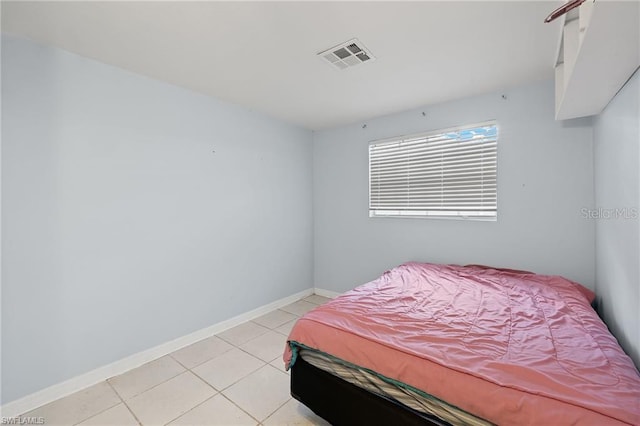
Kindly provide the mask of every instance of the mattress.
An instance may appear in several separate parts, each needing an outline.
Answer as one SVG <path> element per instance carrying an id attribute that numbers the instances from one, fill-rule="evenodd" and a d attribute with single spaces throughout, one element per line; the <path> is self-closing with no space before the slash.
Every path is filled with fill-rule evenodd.
<path id="1" fill-rule="evenodd" d="M 289 337 L 290 345 L 284 355 L 286 365 L 295 362 L 296 347 L 307 347 L 414 388 L 476 417 L 498 424 L 640 424 L 640 375 L 590 305 L 594 294 L 578 284 L 561 277 L 477 266 L 437 265 L 411 262 L 388 271 L 378 279 L 355 289 L 306 314 L 296 323 Z"/>
<path id="2" fill-rule="evenodd" d="M 359 387 L 373 393 L 400 403 L 412 409 L 441 419 L 448 423 L 463 426 L 488 426 L 492 424 L 485 421 L 433 397 L 417 390 L 356 366 L 350 365 L 327 354 L 308 349 L 300 349 L 299 356 L 312 365 Z"/>

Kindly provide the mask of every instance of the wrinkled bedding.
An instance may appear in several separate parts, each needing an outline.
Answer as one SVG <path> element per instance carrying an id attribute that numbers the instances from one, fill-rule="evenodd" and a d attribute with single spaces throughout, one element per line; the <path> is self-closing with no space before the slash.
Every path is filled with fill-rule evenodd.
<path id="1" fill-rule="evenodd" d="M 359 287 L 307 313 L 296 323 L 288 339 L 414 387 L 476 416 L 497 424 L 640 424 L 640 376 L 629 357 L 624 353 L 590 305 L 594 295 L 590 290 L 561 277 L 487 267 L 407 263 L 384 273 L 379 279 Z M 283 355 L 287 367 L 293 359 L 290 346 Z"/>

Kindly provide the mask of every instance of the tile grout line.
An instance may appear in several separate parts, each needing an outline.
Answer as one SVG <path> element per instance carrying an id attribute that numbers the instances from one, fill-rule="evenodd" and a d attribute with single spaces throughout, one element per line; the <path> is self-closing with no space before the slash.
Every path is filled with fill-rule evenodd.
<path id="1" fill-rule="evenodd" d="M 235 347 L 239 350 L 265 363 L 265 364 L 269 364 L 279 357 L 277 355 L 276 358 L 275 358 L 269 361 L 265 361 L 262 359 L 244 349 L 240 347 Z M 286 340 L 284 341 L 285 345 L 286 345 Z M 277 333 L 278 334 L 282 335 L 283 334 Z"/>
<path id="2" fill-rule="evenodd" d="M 183 413 L 180 414 L 176 417 L 163 424 L 164 426 L 168 425 L 174 421 L 177 420 L 183 416 L 184 416 L 211 399 L 220 394 L 216 389 L 216 393 L 188 410 Z M 211 388 L 212 386 L 207 383 Z"/>
<path id="3" fill-rule="evenodd" d="M 224 390 L 228 389 L 245 378 L 252 374 L 256 371 L 264 367 L 267 363 L 260 359 L 229 342 L 227 342 L 235 348 L 245 353 L 263 363 L 262 365 L 239 378 L 235 381 L 229 385 L 219 390 L 212 385 L 203 378 L 199 376 L 196 372 L 190 369 L 185 366 L 185 368 L 216 391 L 218 393 L 207 400 L 212 398 L 217 395 L 220 395 L 230 402 L 244 413 L 257 422 L 257 424 L 260 424 L 260 420 L 257 419 L 245 410 L 223 393 Z M 196 368 L 225 354 L 231 351 L 231 349 L 221 354 L 193 367 Z M 203 401 L 203 402 L 187 412 L 191 411 L 206 401 Z M 185 413 L 175 419 L 170 421 L 173 421 L 187 413 Z M 256 337 L 260 337 L 262 334 L 261 335 Z"/>
<path id="4" fill-rule="evenodd" d="M 253 322 L 255 321 L 251 321 L 258 325 L 260 325 L 264 327 L 266 327 L 271 331 L 276 331 L 276 328 L 277 328 L 286 324 L 289 322 L 293 321 L 294 319 L 290 319 L 292 320 L 289 320 L 284 323 L 272 328 L 266 326 L 258 323 Z M 295 319 L 299 319 L 301 317 L 296 317 Z"/>
<path id="5" fill-rule="evenodd" d="M 231 384 L 225 387 L 219 391 L 221 393 L 237 383 L 256 371 L 271 363 L 274 360 L 267 362 L 248 352 L 242 348 L 238 346 L 233 345 L 235 349 L 239 350 L 257 360 L 263 364 L 257 368 L 239 378 Z M 190 369 L 187 369 L 197 376 L 203 380 L 198 374 Z M 205 362 L 211 361 L 224 354 L 222 354 Z M 199 366 L 205 363 L 197 365 Z M 226 353 L 230 351 L 226 351 Z"/>
<path id="6" fill-rule="evenodd" d="M 141 421 L 135 413 L 127 403 L 127 402 L 123 400 L 123 403 L 124 405 L 134 418 L 138 424 L 139 425 L 143 425 L 142 421 Z"/>
<path id="7" fill-rule="evenodd" d="M 257 336 L 253 337 L 246 341 L 239 344 L 244 344 L 248 342 L 249 341 L 261 336 L 267 332 L 272 330 L 269 328 L 256 323 L 253 324 L 266 329 L 268 331 L 266 331 L 262 333 Z M 217 337 L 221 339 L 227 343 L 236 347 L 236 343 L 234 343 L 218 335 L 214 335 Z M 251 320 L 244 323 L 242 324 L 246 324 L 250 322 L 254 322 Z"/>
<path id="8" fill-rule="evenodd" d="M 240 381 L 247 377 L 251 374 L 268 364 L 261 360 L 257 358 L 255 359 L 257 359 L 264 364 L 246 374 L 241 377 L 229 385 L 219 390 L 219 393 L 222 393 Z M 194 375 L 198 376 L 201 380 L 205 380 L 201 377 L 196 373 L 192 371 L 191 371 Z"/>
<path id="9" fill-rule="evenodd" d="M 140 420 L 129 406 L 125 400 L 119 393 L 115 387 L 107 380 L 106 381 L 107 383 L 113 390 L 120 399 L 124 405 L 130 413 L 134 418 L 138 424 L 138 425 L 142 425 L 142 424 L 141 420 Z"/>
<path id="10" fill-rule="evenodd" d="M 186 370 L 190 370 L 188 368 L 172 355 L 172 353 L 171 353 L 166 356 L 168 356 L 172 359 L 182 367 Z"/>
<path id="11" fill-rule="evenodd" d="M 189 372 L 190 373 L 196 377 L 196 378 L 204 383 L 209 387 L 213 389 L 216 393 L 217 394 L 221 392 L 212 385 L 205 380 L 199 376 L 194 372 L 192 370 L 188 370 Z M 215 396 L 215 395 L 216 394 L 212 395 Z"/>
<path id="12" fill-rule="evenodd" d="M 271 364 L 279 358 L 277 357 L 272 360 L 265 361 L 240 347 L 240 346 L 260 337 L 271 331 L 286 338 L 288 335 L 276 330 L 289 322 L 299 320 L 306 312 L 301 314 L 294 312 L 286 311 L 284 307 L 275 309 L 263 315 L 278 311 L 292 315 L 296 317 L 274 327 L 269 327 L 265 325 L 258 323 L 253 319 L 237 325 L 237 327 L 243 324 L 252 323 L 265 329 L 265 331 L 254 337 L 237 345 L 218 334 L 210 336 L 218 338 L 233 347 L 231 348 L 209 359 L 190 368 L 185 365 L 173 356 L 172 354 L 184 348 L 182 348 L 166 355 L 184 369 L 184 370 L 148 388 L 133 395 L 128 398 L 130 400 L 143 394 L 187 372 L 191 373 L 217 393 L 213 395 L 181 415 L 181 416 L 189 412 L 215 396 L 215 395 L 220 394 L 253 419 L 262 425 L 262 421 L 258 420 L 239 406 L 222 392 L 226 390 L 240 381 L 267 365 L 284 375 L 289 376 L 286 372 L 282 371 L 277 367 Z M 233 348 L 235 348 L 260 361 L 263 365 L 253 370 L 219 391 L 192 370 L 229 352 Z M 133 411 L 127 402 L 120 394 L 109 380 L 126 374 L 134 370 L 161 358 L 159 357 L 140 366 L 129 370 L 125 372 L 103 380 L 121 401 L 79 421 L 76 425 L 97 416 L 122 403 L 141 426 L 143 424 Z M 289 304 L 292 305 L 301 301 L 307 303 L 316 307 L 322 305 L 302 298 Z M 285 405 L 292 398 L 289 395 L 287 401 L 266 417 L 265 420 Z M 47 404 L 34 408 L 34 410 L 59 401 L 67 397 L 62 397 Z M 191 344 L 193 345 L 208 338 L 204 338 L 199 341 Z"/>
<path id="13" fill-rule="evenodd" d="M 293 399 L 290 395 L 289 398 L 281 405 L 263 419 L 261 423 L 266 421 L 271 417 L 278 411 L 283 407 L 291 400 Z"/>
<path id="14" fill-rule="evenodd" d="M 78 425 L 103 413 L 115 407 L 121 403 L 124 403 L 123 399 L 113 387 L 107 380 L 103 380 L 107 385 L 114 393 L 118 398 L 120 400 L 117 403 L 93 414 L 88 417 L 84 418 L 79 421 L 75 423 L 72 424 L 74 425 Z M 95 385 L 97 385 L 103 382 L 100 382 Z"/>
<path id="15" fill-rule="evenodd" d="M 290 322 L 295 320 L 300 319 L 300 316 L 292 314 L 290 315 L 294 315 L 295 318 L 291 319 L 288 320 L 283 323 L 278 325 L 274 327 L 269 327 L 265 325 L 259 323 L 255 323 L 257 324 L 268 328 L 273 331 L 274 331 L 278 328 Z M 254 323 L 256 322 L 252 320 L 251 322 L 255 322 Z"/>
<path id="16" fill-rule="evenodd" d="M 235 348 L 245 353 L 263 363 L 262 365 L 243 376 L 229 385 L 219 390 L 196 373 L 193 369 L 217 358 L 231 351 L 232 349 L 226 351 L 221 354 L 193 367 L 190 369 L 185 366 L 185 368 L 217 392 L 215 395 L 207 399 L 208 400 L 218 395 L 220 395 L 227 400 L 244 413 L 257 422 L 257 424 L 261 424 L 261 422 L 241 407 L 226 395 L 222 392 L 227 389 L 228 389 L 251 374 L 269 364 L 242 349 L 231 342 L 227 342 Z M 188 411 L 189 412 L 206 401 L 205 401 Z M 175 419 L 170 421 L 173 421 L 185 414 L 185 413 Z M 262 336 L 263 334 L 254 338 Z"/>
<path id="17" fill-rule="evenodd" d="M 263 425 L 265 421 L 266 421 L 293 399 L 290 394 L 285 402 L 277 407 L 274 411 L 269 414 L 263 419 L 259 421 L 259 425 Z M 296 313 L 290 312 L 281 308 L 278 310 L 281 310 L 295 316 L 296 318 L 279 325 L 277 327 L 271 328 L 272 331 L 284 336 L 286 338 L 287 336 L 275 330 L 288 322 L 298 320 L 305 314 L 300 315 Z M 267 365 L 285 375 L 289 376 L 289 380 L 290 380 L 290 376 L 276 367 L 270 364 L 279 358 L 277 357 L 272 360 L 267 362 L 266 366 Z M 321 305 L 308 301 L 303 298 L 298 301 L 305 301 L 317 307 Z M 243 350 L 241 347 L 237 349 Z M 286 346 L 286 340 L 285 343 Z"/>
<path id="18" fill-rule="evenodd" d="M 159 356 L 156 358 L 150 359 L 144 363 L 136 366 L 126 371 L 121 372 L 115 375 L 115 376 L 103 378 L 103 379 L 96 382 L 92 382 L 91 384 L 84 386 L 70 393 L 66 393 L 62 396 L 52 400 L 48 400 L 36 406 L 34 406 L 27 404 L 28 409 L 20 411 L 16 411 L 17 414 L 22 415 L 27 414 L 25 413 L 30 412 L 61 400 L 75 393 L 80 392 L 92 386 L 102 382 L 102 381 L 106 381 L 114 377 L 120 376 L 125 374 L 132 370 L 133 370 L 145 364 L 147 364 L 163 357 L 164 356 L 169 355 L 169 353 L 164 353 L 164 355 Z M 305 298 L 316 294 L 312 292 L 315 290 L 311 288 L 312 293 L 298 299 L 288 304 L 293 304 L 305 299 Z M 51 389 L 47 388 L 30 395 L 27 395 L 27 397 L 21 399 L 34 398 L 36 394 L 39 394 L 47 390 Z M 12 401 L 9 403 L 1 406 L 1 408 L 6 409 L 8 405 L 14 405 L 18 402 L 24 402 L 19 400 L 17 401 Z M 59 387 L 67 382 L 63 382 L 52 386 L 49 388 Z M 237 325 L 246 323 L 253 320 L 249 319 Z M 173 351 L 175 352 L 183 348 L 181 347 Z M 280 308 L 276 308 L 269 312 L 281 309 Z M 110 365 L 99 367 L 102 368 L 110 366 Z M 210 336 L 199 339 L 203 340 Z M 260 309 L 264 307 L 260 307 L 253 310 Z M 304 291 L 299 293 L 305 293 L 308 291 Z M 236 318 L 235 316 L 229 320 Z M 222 333 L 227 330 L 219 332 Z M 241 314 L 237 317 L 242 316 Z M 253 312 L 252 310 L 248 312 Z M 13 406 L 10 408 L 14 408 Z M 225 321 L 221 322 L 224 323 Z M 215 324 L 218 325 L 220 324 Z M 201 331 L 203 330 L 198 330 Z M 186 336 L 181 336 L 184 337 Z M 196 343 L 198 342 L 193 342 Z M 232 342 L 227 342 L 230 343 Z M 155 348 L 150 348 L 153 349 Z"/>
<path id="19" fill-rule="evenodd" d="M 294 316 L 295 318 L 288 320 L 283 323 L 272 328 L 255 322 L 255 319 L 250 321 L 253 322 L 261 326 L 269 328 L 269 330 L 278 334 L 288 337 L 288 335 L 281 332 L 277 331 L 278 328 L 290 322 L 300 320 L 301 316 L 281 309 L 277 309 L 271 312 L 279 310 Z M 262 336 L 262 335 L 256 337 L 251 339 L 243 344 L 244 345 L 250 341 Z M 237 348 L 244 351 L 242 348 L 238 347 Z M 274 360 L 267 362 L 268 364 Z M 251 355 L 255 357 L 255 355 L 250 354 Z M 319 304 L 315 306 L 320 306 Z M 305 300 L 301 299 L 299 300 Z M 313 302 L 308 302 L 311 303 Z M 264 314 L 267 315 L 269 314 Z M 286 345 L 286 340 L 285 343 Z"/>
<path id="20" fill-rule="evenodd" d="M 258 419 L 252 415 L 240 406 L 228 396 L 224 392 L 233 386 L 257 371 L 267 366 L 276 370 L 283 374 L 288 375 L 282 372 L 268 362 L 264 361 L 245 351 L 238 347 L 235 348 L 238 349 L 246 353 L 264 364 L 239 378 L 235 381 L 227 386 L 218 391 L 218 394 L 221 395 L 235 406 L 248 415 L 257 422 L 258 425 L 263 423 Z M 284 405 L 284 403 L 273 412 L 268 415 L 265 419 L 269 417 Z M 202 378 L 196 373 L 190 370 L 192 373 L 202 380 L 206 382 L 207 381 Z M 290 395 L 285 403 L 292 399 Z M 207 382 L 209 386 L 213 387 L 212 385 Z"/>
<path id="21" fill-rule="evenodd" d="M 221 395 L 235 406 L 255 420 L 258 424 L 262 423 L 260 421 L 240 407 L 232 400 L 223 393 L 223 391 L 229 388 L 258 370 L 268 365 L 269 366 L 279 371 L 276 367 L 273 366 L 269 363 L 274 361 L 277 357 L 273 360 L 266 362 L 241 348 L 227 341 L 234 348 L 243 352 L 262 363 L 262 365 L 248 373 L 224 388 L 219 390 L 196 373 L 193 369 L 198 367 L 223 355 L 232 350 L 232 349 L 227 350 L 206 361 L 198 364 L 190 368 L 185 365 L 175 358 L 170 354 L 167 355 L 186 370 L 172 377 L 145 390 L 132 396 L 131 398 L 135 397 L 155 388 L 160 385 L 165 383 L 174 378 L 187 372 L 189 372 L 195 376 L 216 392 L 215 394 L 185 412 L 165 423 L 166 425 L 176 420 L 204 403 L 217 395 Z M 137 417 L 112 385 L 106 381 L 113 389 L 116 394 L 133 415 L 136 420 L 141 425 L 143 424 Z M 264 333 L 256 337 L 254 339 L 265 334 Z M 95 415 L 97 415 L 107 410 L 105 410 Z"/>
<path id="22" fill-rule="evenodd" d="M 287 314 L 292 315 L 295 317 L 299 318 L 300 317 L 296 314 L 290 313 L 292 312 L 284 311 L 283 309 L 279 308 L 266 314 L 254 319 L 250 320 L 250 321 L 262 326 L 272 329 L 274 329 L 288 322 L 293 320 L 294 319 L 290 319 L 284 322 L 284 323 L 272 328 L 266 325 L 258 323 L 256 320 L 260 318 L 271 314 L 275 312 L 280 311 Z"/>
<path id="23" fill-rule="evenodd" d="M 72 424 L 74 425 L 78 425 L 85 421 L 86 421 L 109 410 L 110 409 L 120 404 L 120 402 L 119 402 L 114 405 L 108 407 L 96 413 L 91 415 L 88 417 L 84 418 L 79 421 L 75 423 Z"/>
<path id="24" fill-rule="evenodd" d="M 264 366 L 269 365 L 273 368 L 277 368 L 269 364 L 273 361 L 278 358 L 277 357 L 273 360 L 265 361 L 259 358 L 236 345 L 223 339 L 219 335 L 215 335 L 211 337 L 217 337 L 224 341 L 230 345 L 234 348 L 239 350 L 255 359 L 259 361 L 264 364 L 244 375 L 237 380 L 231 384 L 220 390 L 216 389 L 215 387 L 205 380 L 194 371 L 192 370 L 225 354 L 232 350 L 232 349 L 227 350 L 219 354 L 214 357 L 209 359 L 190 368 L 185 365 L 173 356 L 170 354 L 167 355 L 182 367 L 185 369 L 185 370 L 172 377 L 145 390 L 132 396 L 131 398 L 135 397 L 144 393 L 186 372 L 191 372 L 195 376 L 202 381 L 208 386 L 212 388 L 217 394 L 221 394 L 225 390 L 229 388 L 248 376 Z M 242 343 L 242 345 L 256 338 L 263 336 L 266 332 L 253 338 L 246 342 Z M 194 406 L 193 408 L 177 417 L 169 422 L 173 421 L 195 408 Z M 261 325 L 262 327 L 267 328 L 267 331 L 271 331 L 273 330 Z M 196 407 L 204 403 L 204 400 L 201 404 L 196 405 Z M 119 394 L 115 393 L 122 399 Z M 214 395 L 206 400 L 211 399 Z M 250 416 L 254 419 L 256 417 Z M 227 399 L 226 395 L 223 394 Z M 234 405 L 238 405 L 234 403 Z M 245 412 L 244 410 L 241 411 Z"/>
<path id="25" fill-rule="evenodd" d="M 289 393 L 288 397 L 284 403 L 279 406 L 272 412 L 259 422 L 261 425 L 265 421 L 272 416 L 292 399 L 292 397 Z M 279 371 L 278 369 L 270 364 L 266 364 L 268 365 L 272 368 L 277 369 L 275 370 Z M 283 374 L 287 375 L 288 374 L 280 372 Z M 288 379 L 290 382 L 290 377 Z"/>
<path id="26" fill-rule="evenodd" d="M 246 414 L 251 418 L 257 422 L 257 424 L 261 424 L 260 420 L 259 420 L 255 417 L 249 413 L 241 407 L 239 405 L 226 395 L 224 393 L 220 392 L 220 396 L 221 395 L 230 402 L 236 407 Z"/>
<path id="27" fill-rule="evenodd" d="M 220 356 L 225 354 L 231 350 L 233 349 L 229 349 L 212 358 L 209 359 L 190 368 L 185 365 L 173 356 L 173 353 L 177 352 L 176 350 L 175 352 L 165 355 L 166 357 L 167 355 L 187 371 L 182 371 L 179 373 L 161 382 L 134 395 L 133 395 L 128 399 L 130 399 L 148 391 L 160 385 L 165 383 L 170 380 L 188 371 L 192 372 L 192 373 L 202 380 L 204 380 L 194 372 L 193 371 L 193 369 L 198 367 Z M 264 363 L 266 365 L 270 365 L 270 362 L 272 362 L 276 359 L 269 361 L 265 362 L 265 361 L 248 352 L 239 346 L 227 340 L 217 334 L 210 337 L 216 337 L 222 340 L 237 349 Z M 262 336 L 268 332 L 269 331 L 273 331 L 275 332 L 282 335 L 282 333 L 279 333 L 275 331 L 275 328 L 273 329 L 270 328 L 260 324 L 254 323 L 268 330 L 267 331 L 242 343 L 240 344 L 243 345 L 250 341 Z M 296 318 L 293 319 L 282 324 L 277 327 L 279 327 L 291 321 L 297 320 L 301 317 L 300 316 L 291 312 L 283 311 L 295 316 Z M 237 380 L 237 381 L 232 384 L 234 384 L 241 380 L 250 374 L 258 370 L 258 369 L 264 367 L 262 366 L 261 366 L 250 373 Z M 245 324 L 248 322 L 254 322 L 252 319 L 241 324 Z M 216 389 L 207 382 L 205 381 L 206 384 L 210 386 L 216 390 Z M 113 388 L 117 395 L 122 399 L 115 389 L 116 388 Z M 305 299 L 303 298 L 293 303 L 296 303 Z M 106 379 L 108 380 L 104 380 L 111 386 L 113 386 L 107 381 L 110 379 Z M 224 388 L 224 390 L 228 388 L 233 385 L 230 385 Z M 277 309 L 273 311 L 270 312 L 273 312 L 277 310 L 283 310 L 281 309 Z M 129 372 L 124 372 L 123 375 L 127 373 Z M 222 390 L 218 391 L 222 393 Z M 198 343 L 199 342 L 195 342 L 194 344 Z M 201 340 L 205 340 L 207 339 L 203 339 Z M 311 303 L 313 302 L 308 302 Z"/>
<path id="28" fill-rule="evenodd" d="M 188 367 L 170 354 L 167 354 L 180 365 L 187 370 L 190 371 L 194 368 L 196 368 L 218 357 L 223 355 L 232 350 L 232 348 L 225 350 L 217 355 L 193 366 L 194 367 Z M 226 344 L 227 343 L 232 346 L 235 347 L 234 345 L 230 343 L 223 340 Z M 211 337 L 218 337 L 215 335 Z"/>
<path id="29" fill-rule="evenodd" d="M 183 365 L 181 363 L 174 359 L 179 365 L 185 369 L 185 370 L 178 373 L 158 383 L 154 384 L 154 385 L 139 392 L 127 398 L 130 400 L 141 395 L 146 392 L 151 390 L 183 374 L 189 370 Z M 125 399 L 120 396 L 113 386 L 109 381 L 111 379 L 105 380 L 109 385 L 113 387 L 116 393 L 125 403 Z M 136 369 L 132 369 L 122 374 L 125 374 Z M 165 356 L 170 356 L 169 354 Z M 142 364 L 145 365 L 147 364 Z M 117 377 L 119 376 L 114 376 Z"/>

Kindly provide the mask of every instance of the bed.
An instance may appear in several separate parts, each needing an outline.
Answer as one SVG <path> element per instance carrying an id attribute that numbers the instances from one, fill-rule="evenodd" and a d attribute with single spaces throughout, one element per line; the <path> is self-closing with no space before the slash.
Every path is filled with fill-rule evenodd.
<path id="1" fill-rule="evenodd" d="M 545 424 L 640 425 L 640 374 L 591 306 L 595 294 L 579 284 L 560 277 L 474 265 L 462 266 L 410 262 L 386 272 L 376 280 L 361 286 L 309 312 L 297 321 L 290 334 L 284 356 L 285 366 L 291 369 L 291 394 L 333 425 L 378 424 L 436 425 Z"/>

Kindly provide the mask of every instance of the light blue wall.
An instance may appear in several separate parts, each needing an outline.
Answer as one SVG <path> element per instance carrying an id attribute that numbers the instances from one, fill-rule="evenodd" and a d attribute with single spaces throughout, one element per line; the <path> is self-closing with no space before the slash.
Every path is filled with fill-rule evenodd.
<path id="1" fill-rule="evenodd" d="M 3 35 L 2 50 L 2 402 L 8 402 L 48 386 L 308 288 L 312 286 L 312 132 L 194 93 L 58 50 Z"/>
<path id="2" fill-rule="evenodd" d="M 530 270 L 541 273 L 562 275 L 594 288 L 594 223 L 581 217 L 581 209 L 593 207 L 592 127 L 589 120 L 558 122 L 554 120 L 554 88 L 552 83 L 545 82 L 504 92 L 507 99 L 501 98 L 502 92 L 484 95 L 378 118 L 366 122 L 366 128 L 359 124 L 314 133 L 314 280 L 317 287 L 338 291 L 345 291 L 379 276 L 384 270 L 409 260 L 463 264 L 476 263 Z M 496 118 L 499 126 L 498 165 L 498 222 L 423 219 L 368 218 L 368 141 L 485 121 Z"/>
<path id="3" fill-rule="evenodd" d="M 596 288 L 603 318 L 624 349 L 634 360 L 636 366 L 640 367 L 640 218 L 640 142 L 640 72 L 637 71 L 595 121 L 594 130 L 595 188 L 595 204 L 597 208 L 594 215 L 596 227 Z"/>

